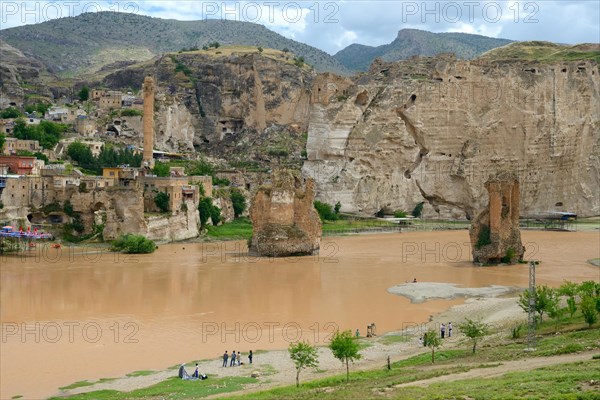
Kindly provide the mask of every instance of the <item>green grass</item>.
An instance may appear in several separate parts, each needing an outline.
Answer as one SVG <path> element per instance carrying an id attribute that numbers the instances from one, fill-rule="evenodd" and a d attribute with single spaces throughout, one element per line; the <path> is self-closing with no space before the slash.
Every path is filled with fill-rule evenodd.
<path id="1" fill-rule="evenodd" d="M 406 335 L 386 335 L 379 338 L 378 342 L 385 345 L 391 345 L 397 343 L 404 343 L 409 342 L 411 341 L 411 337 Z"/>
<path id="2" fill-rule="evenodd" d="M 85 393 L 72 396 L 66 398 L 71 399 L 88 400 L 101 400 L 108 399 L 113 400 L 139 398 L 184 399 L 192 399 L 201 398 L 213 395 L 238 391 L 243 389 L 245 385 L 253 384 L 257 382 L 255 378 L 237 377 L 215 378 L 209 377 L 209 380 L 185 381 L 177 377 L 173 377 L 150 387 L 134 390 L 130 392 L 121 392 L 114 390 L 104 390 Z M 63 399 L 64 397 L 59 398 L 53 398 L 53 400 Z"/>
<path id="3" fill-rule="evenodd" d="M 58 388 L 61 390 L 69 390 L 81 387 L 91 386 L 99 383 L 103 383 L 113 381 L 117 379 L 118 378 L 102 378 L 97 381 L 79 381 L 67 386 Z"/>
<path id="4" fill-rule="evenodd" d="M 207 226 L 207 236 L 216 239 L 224 239 L 233 240 L 231 239 L 246 240 L 252 236 L 252 224 L 248 218 L 238 218 L 231 222 L 218 226 Z"/>
<path id="5" fill-rule="evenodd" d="M 141 370 L 139 371 L 135 371 L 126 375 L 126 376 L 130 377 L 145 376 L 154 374 L 158 372 L 159 371 Z"/>

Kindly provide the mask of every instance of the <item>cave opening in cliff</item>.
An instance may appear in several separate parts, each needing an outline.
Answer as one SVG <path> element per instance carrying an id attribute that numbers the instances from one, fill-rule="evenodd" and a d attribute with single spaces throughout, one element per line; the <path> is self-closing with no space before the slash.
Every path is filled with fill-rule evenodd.
<path id="1" fill-rule="evenodd" d="M 415 102 L 417 98 L 416 94 L 412 94 L 410 97 L 410 101 L 414 103 Z"/>

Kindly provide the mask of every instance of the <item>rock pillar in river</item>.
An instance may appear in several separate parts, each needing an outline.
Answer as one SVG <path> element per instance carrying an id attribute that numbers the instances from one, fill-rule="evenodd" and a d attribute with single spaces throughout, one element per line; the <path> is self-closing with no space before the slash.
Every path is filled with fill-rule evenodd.
<path id="1" fill-rule="evenodd" d="M 250 249 L 263 256 L 269 256 L 282 257 L 294 255 L 307 255 L 316 254 L 319 249 L 322 230 L 319 216 L 313 205 L 314 199 L 314 183 L 312 179 L 303 180 L 297 172 L 288 170 L 278 170 L 272 174 L 272 184 L 261 186 L 254 195 L 250 212 L 253 228 L 253 236 L 251 240 Z"/>
<path id="2" fill-rule="evenodd" d="M 489 178 L 485 185 L 489 195 L 489 206 L 485 209 L 474 219 L 470 228 L 470 237 L 473 255 L 473 263 L 496 264 L 501 262 L 512 263 L 523 259 L 524 251 L 524 246 L 522 245 L 519 227 L 519 204 L 520 200 L 519 181 L 514 174 L 503 172 Z"/>

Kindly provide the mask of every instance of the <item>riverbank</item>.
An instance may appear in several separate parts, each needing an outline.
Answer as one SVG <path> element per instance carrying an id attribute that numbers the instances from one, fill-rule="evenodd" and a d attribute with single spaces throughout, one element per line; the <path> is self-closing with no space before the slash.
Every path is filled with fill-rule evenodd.
<path id="1" fill-rule="evenodd" d="M 525 321 L 525 314 L 517 305 L 516 298 L 478 298 L 468 300 L 465 304 L 456 306 L 434 317 L 429 323 L 410 327 L 378 337 L 360 339 L 363 358 L 353 364 L 351 381 L 357 381 L 353 385 L 364 386 L 365 378 L 370 376 L 372 394 L 388 395 L 408 385 L 424 388 L 432 384 L 462 379 L 499 376 L 512 371 L 523 371 L 570 362 L 588 362 L 600 347 L 600 332 L 593 330 L 585 330 L 578 318 L 564 322 L 565 331 L 562 342 L 557 341 L 556 334 L 540 339 L 537 353 L 528 353 L 523 350 L 525 345 L 522 339 L 508 340 L 511 328 Z M 176 366 L 164 371 L 140 373 L 91 386 L 75 388 L 62 391 L 60 396 L 71 396 L 75 399 L 102 398 L 142 398 L 153 393 L 163 395 L 180 393 L 176 397 L 187 398 L 182 389 L 193 397 L 220 397 L 226 393 L 238 393 L 250 398 L 281 398 L 293 393 L 301 398 L 316 398 L 326 394 L 336 394 L 334 398 L 356 398 L 354 392 L 343 385 L 344 366 L 332 356 L 328 347 L 319 347 L 319 369 L 303 371 L 301 378 L 305 389 L 294 389 L 295 371 L 286 350 L 260 352 L 255 355 L 254 364 L 230 368 L 222 368 L 220 359 L 199 361 L 200 371 L 209 375 L 209 380 L 204 382 L 186 382 L 173 378 L 177 373 Z M 430 364 L 430 351 L 422 347 L 418 341 L 421 331 L 451 321 L 457 326 L 466 318 L 479 318 L 492 325 L 493 334 L 486 338 L 477 355 L 471 355 L 464 337 L 456 329 L 453 337 L 444 339 L 435 366 Z M 387 383 L 393 373 L 384 369 L 389 356 L 393 371 L 408 367 L 414 370 L 408 378 L 405 372 L 397 373 L 394 385 L 377 383 L 377 379 L 385 378 Z M 536 359 L 532 362 L 513 361 L 524 357 Z M 187 363 L 186 368 L 191 372 L 196 361 Z M 257 372 L 260 377 L 247 381 L 251 374 Z M 545 325 L 540 331 L 548 334 L 549 328 Z M 195 387 L 213 388 L 195 391 Z M 567 338 L 573 334 L 573 342 Z"/>
<path id="2" fill-rule="evenodd" d="M 2 346 L 2 398 L 22 395 L 27 398 L 43 398 L 74 382 L 106 380 L 138 370 L 163 371 L 166 367 L 195 359 L 213 359 L 226 350 L 236 351 L 285 349 L 299 327 L 302 338 L 321 345 L 336 327 L 342 330 L 359 328 L 363 336 L 368 323 L 376 322 L 379 334 L 427 322 L 430 316 L 466 302 L 463 298 L 430 300 L 416 305 L 407 298 L 389 293 L 389 288 L 417 278 L 419 282 L 456 284 L 463 288 L 478 288 L 493 285 L 522 288 L 527 287 L 528 269 L 527 265 L 476 267 L 471 264 L 468 234 L 465 230 L 454 231 L 410 232 L 325 238 L 320 256 L 279 259 L 245 257 L 245 242 L 195 243 L 161 245 L 153 255 L 87 254 L 41 254 L 38 259 L 3 258 L 1 268 L 1 322 L 6 326 L 55 329 L 62 328 L 62 336 L 56 341 L 21 340 L 21 332 L 10 335 Z M 586 262 L 598 255 L 598 233 L 575 233 L 527 231 L 522 234 L 529 253 L 541 261 L 537 277 L 539 283 L 557 287 L 566 279 L 578 282 L 596 278 L 599 270 Z M 61 359 L 62 368 L 44 370 L 37 374 L 35 387 L 22 372 L 34 357 L 40 365 L 53 365 Z M 75 339 L 69 340 L 69 325 L 75 323 Z M 277 322 L 271 341 L 267 323 Z M 96 341 L 94 328 L 99 326 L 103 335 Z M 221 337 L 224 331 L 239 332 L 239 340 L 232 334 Z M 217 332 L 203 336 L 206 329 L 216 327 Z M 56 332 L 45 330 L 39 336 Z M 283 360 L 288 361 L 284 350 Z"/>

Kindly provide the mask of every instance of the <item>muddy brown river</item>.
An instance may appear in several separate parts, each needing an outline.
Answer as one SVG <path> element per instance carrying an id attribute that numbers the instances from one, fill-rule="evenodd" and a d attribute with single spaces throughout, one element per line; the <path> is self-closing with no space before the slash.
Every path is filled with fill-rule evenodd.
<path id="1" fill-rule="evenodd" d="M 367 324 L 375 322 L 379 334 L 421 322 L 463 300 L 438 300 L 417 304 L 387 292 L 388 287 L 408 281 L 457 283 L 469 287 L 496 285 L 527 287 L 528 266 L 475 267 L 471 264 L 467 231 L 444 231 L 352 236 L 324 239 L 320 256 L 285 259 L 260 259 L 241 256 L 246 246 L 241 242 L 208 244 L 192 243 L 163 245 L 152 255 L 125 256 L 99 252 L 93 248 L 75 249 L 40 249 L 25 256 L 0 258 L 0 321 L 2 325 L 0 360 L 1 399 L 21 395 L 27 398 L 40 398 L 58 394 L 59 388 L 77 381 L 116 377 L 133 371 L 162 369 L 190 360 L 219 357 L 223 352 L 284 348 L 292 341 L 303 339 L 322 344 L 335 329 L 359 329 L 364 336 Z M 600 269 L 586 263 L 587 259 L 600 257 L 600 234 L 596 232 L 547 232 L 527 231 L 522 234 L 527 247 L 526 259 L 540 259 L 537 282 L 557 286 L 564 280 L 580 281 L 600 278 Z"/>

